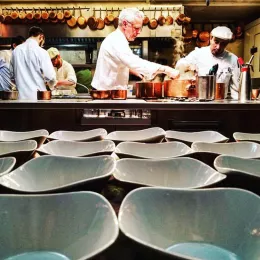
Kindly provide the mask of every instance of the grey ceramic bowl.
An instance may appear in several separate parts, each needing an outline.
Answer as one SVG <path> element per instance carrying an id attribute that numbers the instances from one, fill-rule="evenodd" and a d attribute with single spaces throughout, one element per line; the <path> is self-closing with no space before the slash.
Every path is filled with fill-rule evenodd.
<path id="1" fill-rule="evenodd" d="M 118 225 L 116 216 L 109 202 L 102 196 L 96 193 L 90 192 L 79 192 L 73 193 L 46 195 L 0 195 L 0 231 L 1 235 L 0 252 L 0 259 L 5 259 L 9 257 L 24 253 L 35 252 L 39 252 L 43 253 L 54 252 L 58 253 L 67 257 L 71 260 L 82 260 L 89 259 L 103 251 L 115 241 L 118 235 Z M 28 260 L 37 259 L 27 257 Z M 40 258 L 44 260 L 49 258 Z"/>
<path id="2" fill-rule="evenodd" d="M 92 141 L 96 141 L 104 139 L 107 134 L 107 132 L 105 129 L 101 128 L 99 128 L 95 129 L 86 131 L 64 131 L 62 130 L 51 133 L 48 137 L 48 140 L 54 140 L 73 141 L 79 141 L 83 142 Z"/>
<path id="3" fill-rule="evenodd" d="M 186 145 L 180 142 L 168 142 L 151 144 L 147 143 L 127 142 L 122 142 L 116 146 L 115 152 L 118 156 L 120 158 L 136 158 L 155 159 L 170 158 L 182 156 L 189 156 L 187 155 L 193 152 L 187 145 Z"/>
<path id="4" fill-rule="evenodd" d="M 32 193 L 55 192 L 75 188 L 81 185 L 85 185 L 89 182 L 93 183 L 98 182 L 104 179 L 108 179 L 112 174 L 115 168 L 115 159 L 110 156 L 104 156 L 99 156 L 86 158 L 51 156 L 44 156 L 33 159 L 29 161 L 20 167 L 13 171 L 0 177 L 0 185 L 5 188 L 18 192 Z"/>
<path id="5" fill-rule="evenodd" d="M 213 185 L 221 181 L 226 178 L 226 176 L 216 171 L 207 165 L 197 160 L 190 158 L 175 158 L 171 159 L 161 160 L 137 159 L 122 159 L 117 161 L 115 170 L 113 174 L 116 179 L 123 182 L 147 186 L 149 186 L 179 188 L 201 188 Z"/>
<path id="6" fill-rule="evenodd" d="M 88 142 L 80 142 L 68 141 L 56 140 L 41 146 L 37 151 L 39 154 L 46 155 L 70 156 L 85 157 L 99 155 L 108 155 L 112 154 L 115 149 L 115 145 L 113 141 L 107 140 Z"/>
<path id="7" fill-rule="evenodd" d="M 43 129 L 39 129 L 41 130 L 29 131 L 23 132 L 5 131 L 0 131 L 0 142 L 12 142 L 28 140 L 35 140 L 37 143 L 37 147 L 40 147 L 44 142 L 49 134 L 47 130 Z"/>
<path id="8" fill-rule="evenodd" d="M 242 141 L 249 141 L 253 142 L 260 143 L 260 134 L 254 133 L 249 133 L 235 132 L 233 135 L 233 137 L 237 142 Z"/>
<path id="9" fill-rule="evenodd" d="M 218 143 L 223 143 L 228 142 L 229 138 L 228 138 L 224 136 L 218 132 L 214 131 L 209 131 L 189 132 L 185 132 L 168 130 L 166 133 L 165 139 L 168 141 L 178 141 L 186 143 L 187 145 L 191 145 L 194 142 L 199 142 Z"/>
<path id="10" fill-rule="evenodd" d="M 13 168 L 16 162 L 16 159 L 13 157 L 3 157 L 5 158 L 0 158 L 0 176 L 2 176 L 10 172 Z"/>
<path id="11" fill-rule="evenodd" d="M 161 128 L 157 127 L 153 127 L 151 128 L 134 131 L 116 131 L 109 133 L 106 137 L 106 139 L 111 140 L 117 143 L 122 142 L 135 142 L 152 143 L 156 143 L 160 142 L 164 139 L 165 135 L 165 131 Z"/>
<path id="12" fill-rule="evenodd" d="M 125 198 L 121 205 L 119 213 L 119 225 L 121 230 L 126 236 L 147 248 L 148 252 L 150 249 L 154 254 L 152 259 L 163 259 L 163 257 L 157 258 L 158 253 L 171 259 L 183 259 L 196 260 L 200 259 L 221 260 L 225 259 L 232 260 L 246 259 L 255 260 L 259 260 L 260 250 L 259 242 L 260 236 L 260 197 L 250 192 L 244 190 L 227 188 L 198 190 L 181 190 L 161 188 L 140 188 L 129 193 Z"/>

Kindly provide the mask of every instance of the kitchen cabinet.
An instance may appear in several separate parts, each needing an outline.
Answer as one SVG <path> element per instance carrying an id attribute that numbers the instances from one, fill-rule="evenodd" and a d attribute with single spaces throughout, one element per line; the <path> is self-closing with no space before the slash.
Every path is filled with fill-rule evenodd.
<path id="1" fill-rule="evenodd" d="M 254 78 L 260 78 L 260 18 L 248 24 L 245 28 L 245 35 L 244 54 L 244 58 L 245 62 L 249 61 L 251 55 L 250 50 L 253 46 L 257 47 L 258 49 L 257 53 L 255 53 L 255 56 L 253 61 L 252 64 L 254 68 L 254 72 L 253 70 L 251 75 L 253 79 Z"/>

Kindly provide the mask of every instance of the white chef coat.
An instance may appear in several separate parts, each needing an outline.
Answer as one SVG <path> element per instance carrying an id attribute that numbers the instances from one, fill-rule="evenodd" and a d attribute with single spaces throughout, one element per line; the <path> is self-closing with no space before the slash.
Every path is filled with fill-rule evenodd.
<path id="1" fill-rule="evenodd" d="M 161 65 L 142 59 L 138 56 L 133 53 L 125 36 L 118 28 L 113 32 L 106 37 L 102 43 L 99 53 L 95 73 L 91 85 L 96 89 L 101 90 L 112 89 L 116 87 L 121 86 L 125 87 L 128 85 L 129 75 L 129 69 L 134 70 L 150 78 L 161 66 Z"/>
<path id="2" fill-rule="evenodd" d="M 12 87 L 11 88 L 12 84 L 10 78 L 10 72 L 8 64 L 2 59 L 0 57 L 0 91 L 11 91 Z"/>
<path id="3" fill-rule="evenodd" d="M 77 94 L 76 87 L 77 80 L 74 68 L 73 67 L 71 64 L 64 60 L 62 60 L 62 66 L 58 69 L 55 67 L 54 69 L 56 73 L 56 78 L 58 81 L 61 80 L 69 80 L 74 82 L 76 84 L 74 84 L 70 86 L 63 86 L 59 85 L 57 89 L 53 90 L 52 93 L 54 95 Z"/>
<path id="4" fill-rule="evenodd" d="M 10 66 L 10 63 L 12 55 L 12 49 L 8 50 L 4 50 L 0 51 L 0 59 L 4 60 L 5 63 L 9 66 Z"/>
<path id="5" fill-rule="evenodd" d="M 239 85 L 240 69 L 237 61 L 238 57 L 230 52 L 225 50 L 222 54 L 216 57 L 212 54 L 210 50 L 210 46 L 205 47 L 197 48 L 186 56 L 186 57 L 181 59 L 177 62 L 176 67 L 182 64 L 195 64 L 198 68 L 198 72 L 199 76 L 204 76 L 209 73 L 209 71 L 215 64 L 219 65 L 217 73 L 217 78 L 222 73 L 227 73 L 227 71 L 231 70 L 232 76 L 230 81 L 231 87 L 231 95 L 233 99 L 238 99 L 238 92 L 232 89 L 232 87 L 238 89 Z M 227 94 L 227 88 L 225 92 Z"/>
<path id="6" fill-rule="evenodd" d="M 39 46 L 36 40 L 29 38 L 22 44 L 21 44 L 14 49 L 11 60 L 10 69 L 11 75 L 11 79 L 14 79 L 19 93 L 19 99 L 37 100 L 37 90 L 46 91 L 45 81 L 52 89 L 56 84 L 56 75 L 50 58 L 48 52 Z"/>

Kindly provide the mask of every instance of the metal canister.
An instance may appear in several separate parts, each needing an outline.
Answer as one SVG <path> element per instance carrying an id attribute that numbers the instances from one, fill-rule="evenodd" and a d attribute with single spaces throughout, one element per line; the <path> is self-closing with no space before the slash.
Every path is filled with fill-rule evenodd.
<path id="1" fill-rule="evenodd" d="M 197 91 L 199 100 L 214 100 L 215 96 L 216 80 L 216 76 L 214 75 L 208 75 L 206 76 L 199 76 L 198 79 L 198 89 Z"/>

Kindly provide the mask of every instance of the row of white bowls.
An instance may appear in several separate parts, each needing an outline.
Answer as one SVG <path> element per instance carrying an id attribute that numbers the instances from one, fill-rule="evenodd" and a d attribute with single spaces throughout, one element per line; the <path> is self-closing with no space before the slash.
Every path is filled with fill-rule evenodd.
<path id="1" fill-rule="evenodd" d="M 115 131 L 108 134 L 106 130 L 102 128 L 95 129 L 87 131 L 57 131 L 49 134 L 48 131 L 43 129 L 39 130 L 24 132 L 0 131 L 0 142 L 12 142 L 26 140 L 37 140 L 37 147 L 40 147 L 47 138 L 50 141 L 54 140 L 73 141 L 86 142 L 106 139 L 107 140 L 111 140 L 117 143 L 126 141 L 137 142 L 151 143 L 161 142 L 164 138 L 168 141 L 180 141 L 189 145 L 194 142 L 223 143 L 228 142 L 229 138 L 215 131 L 186 132 L 174 131 L 170 130 L 166 131 L 158 127 L 148 128 L 148 129 L 133 131 Z M 237 132 L 232 135 L 236 141 L 254 141 L 260 143 L 260 134 L 254 134 Z"/>
<path id="2" fill-rule="evenodd" d="M 229 178 L 243 178 L 246 180 L 250 180 L 255 184 L 260 182 L 260 161 L 229 156 L 222 155 L 217 157 L 214 162 L 214 166 L 217 171 L 200 161 L 195 159 L 186 157 L 161 160 L 139 159 L 121 159 L 117 161 L 111 156 L 106 155 L 84 158 L 56 156 L 42 156 L 31 160 L 16 169 L 12 171 L 15 163 L 15 158 L 9 157 L 0 159 L 0 188 L 10 193 L 47 193 L 77 190 L 90 190 L 99 185 L 104 186 L 108 179 L 113 175 L 115 179 L 124 184 L 142 186 L 148 186 L 178 188 L 194 189 L 215 186 L 222 181 Z"/>

